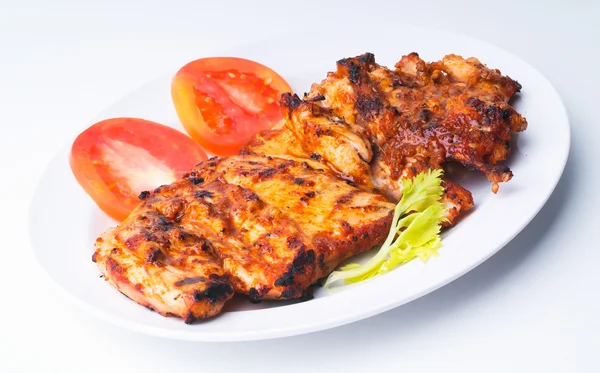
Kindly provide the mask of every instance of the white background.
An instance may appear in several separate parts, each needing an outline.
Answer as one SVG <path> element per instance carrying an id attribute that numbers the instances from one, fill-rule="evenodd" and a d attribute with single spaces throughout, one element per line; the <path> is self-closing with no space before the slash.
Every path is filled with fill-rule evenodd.
<path id="1" fill-rule="evenodd" d="M 250 2 L 106 1 L 86 4 L 76 1 L 0 1 L 0 234 L 0 372 L 162 372 L 166 371 L 271 372 L 319 371 L 542 372 L 598 372 L 600 339 L 600 253 L 598 232 L 600 207 L 598 195 L 600 103 L 600 7 L 597 2 L 546 2 L 500 1 L 486 2 L 414 1 L 391 4 L 371 0 L 351 2 L 281 1 Z M 519 236 L 487 262 L 451 284 L 412 303 L 364 321 L 323 332 L 271 341 L 222 344 L 188 343 L 158 339 L 119 329 L 78 310 L 54 294 L 31 255 L 27 229 L 30 198 L 46 165 L 69 137 L 81 130 L 101 109 L 144 83 L 197 57 L 217 54 L 222 49 L 290 31 L 298 32 L 292 43 L 311 42 L 302 37 L 303 30 L 319 28 L 332 43 L 344 36 L 344 28 L 361 28 L 378 38 L 377 22 L 395 23 L 399 34 L 413 23 L 461 32 L 490 42 L 518 55 L 544 73 L 557 88 L 567 106 L 572 128 L 572 149 L 565 173 L 549 203 Z M 77 227 L 64 227 L 64 235 Z"/>

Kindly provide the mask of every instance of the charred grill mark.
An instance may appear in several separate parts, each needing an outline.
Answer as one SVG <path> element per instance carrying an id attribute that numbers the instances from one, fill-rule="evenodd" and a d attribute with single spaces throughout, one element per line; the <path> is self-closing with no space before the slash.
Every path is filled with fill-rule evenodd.
<path id="1" fill-rule="evenodd" d="M 354 63 L 350 63 L 348 67 L 347 67 L 349 78 L 349 80 L 353 83 L 357 85 L 360 85 L 360 70 L 359 66 L 355 65 Z"/>
<path id="2" fill-rule="evenodd" d="M 178 237 L 179 240 L 184 242 L 191 241 L 197 241 L 200 237 L 197 236 L 186 231 L 180 231 L 177 237 Z"/>
<path id="3" fill-rule="evenodd" d="M 258 290 L 255 289 L 257 288 L 251 287 L 249 290 L 249 296 L 251 300 L 257 300 L 259 298 L 259 294 Z"/>
<path id="4" fill-rule="evenodd" d="M 485 109 L 482 124 L 485 126 L 489 126 L 493 125 L 498 122 L 502 121 L 506 121 L 510 116 L 510 111 L 507 109 L 502 109 L 495 105 L 491 105 Z M 506 119 L 504 118 L 506 114 Z"/>
<path id="5" fill-rule="evenodd" d="M 188 179 L 193 185 L 197 185 L 202 183 L 206 180 L 204 178 L 200 177 L 192 177 Z"/>
<path id="6" fill-rule="evenodd" d="M 289 271 L 293 274 L 300 274 L 304 273 L 305 266 L 311 265 L 315 261 L 315 257 L 314 250 L 311 249 L 307 251 L 303 250 L 305 249 L 300 249 L 299 253 L 298 253 L 292 262 Z"/>
<path id="7" fill-rule="evenodd" d="M 304 180 L 301 178 L 294 178 L 294 184 L 299 185 L 300 185 L 304 184 Z"/>
<path id="8" fill-rule="evenodd" d="M 185 323 L 187 324 L 191 324 L 198 320 L 198 318 L 194 315 L 192 311 L 189 311 L 183 318 Z"/>
<path id="9" fill-rule="evenodd" d="M 157 263 L 163 256 L 163 252 L 157 247 L 155 247 L 150 250 L 149 251 L 146 260 L 149 263 Z"/>
<path id="10" fill-rule="evenodd" d="M 275 286 L 288 286 L 293 284 L 294 282 L 294 277 L 292 273 L 288 272 L 285 272 L 281 277 L 277 279 L 274 283 Z"/>
<path id="11" fill-rule="evenodd" d="M 375 57 L 373 53 L 367 52 L 357 57 L 357 59 L 360 63 L 369 65 L 373 65 L 375 62 Z"/>
<path id="12" fill-rule="evenodd" d="M 150 192 L 148 191 L 143 191 L 138 195 L 138 199 L 141 200 L 143 200 L 147 198 L 150 194 Z"/>
<path id="13" fill-rule="evenodd" d="M 483 111 L 485 104 L 483 101 L 475 97 L 470 97 L 466 100 L 466 104 L 481 114 Z"/>
<path id="14" fill-rule="evenodd" d="M 211 284 L 208 288 L 201 292 L 195 291 L 193 295 L 194 296 L 194 300 L 198 302 L 206 299 L 212 306 L 219 301 L 223 301 L 233 294 L 233 289 L 229 283 L 225 279 L 221 279 Z"/>
<path id="15" fill-rule="evenodd" d="M 303 101 L 296 94 L 292 94 L 288 92 L 281 94 L 280 103 L 281 107 L 286 108 L 288 113 L 288 117 L 292 114 L 293 110 L 297 108 L 302 105 Z"/>
<path id="16" fill-rule="evenodd" d="M 197 199 L 203 198 L 205 197 L 209 197 L 209 198 L 213 196 L 213 192 L 208 191 L 204 190 L 200 190 L 202 191 L 195 192 L 194 194 Z"/>
<path id="17" fill-rule="evenodd" d="M 186 278 L 182 280 L 180 280 L 174 283 L 174 286 L 179 287 L 186 285 L 190 285 L 206 281 L 206 278 L 202 276 L 197 276 L 199 277 L 194 277 Z"/>
<path id="18" fill-rule="evenodd" d="M 354 195 L 355 195 L 361 191 L 357 190 L 351 190 L 351 191 L 345 194 L 338 198 L 335 202 L 336 205 L 341 205 L 346 204 L 351 201 L 353 200 Z"/>
<path id="19" fill-rule="evenodd" d="M 145 241 L 154 242 L 158 243 L 160 241 L 159 239 L 154 232 L 151 231 L 146 229 L 141 229 L 139 233 L 132 236 L 128 238 L 125 242 L 126 246 L 131 249 L 137 247 L 140 243 L 140 241 L 145 240 Z"/>
<path id="20" fill-rule="evenodd" d="M 113 274 L 119 274 L 123 272 L 123 269 L 116 260 L 110 257 L 109 256 L 106 260 L 106 266 L 109 272 Z"/>
<path id="21" fill-rule="evenodd" d="M 263 180 L 267 180 L 269 179 L 277 172 L 275 168 L 268 168 L 264 170 L 259 172 L 258 175 L 259 179 Z"/>
<path id="22" fill-rule="evenodd" d="M 355 104 L 356 111 L 364 118 L 369 119 L 376 117 L 383 107 L 383 104 L 380 98 L 376 96 L 367 96 L 359 95 Z"/>
<path id="23" fill-rule="evenodd" d="M 296 295 L 297 291 L 294 288 L 288 287 L 281 293 L 281 298 L 287 299 L 292 298 Z"/>
<path id="24" fill-rule="evenodd" d="M 158 216 L 159 224 L 161 227 L 168 226 L 172 225 L 172 223 L 168 218 L 161 214 L 157 214 Z M 164 227 L 163 230 L 165 230 Z"/>
<path id="25" fill-rule="evenodd" d="M 322 101 L 326 99 L 327 98 L 323 95 L 318 95 L 311 98 L 305 98 L 305 101 L 314 102 Z M 306 97 L 306 92 L 305 95 Z"/>
<path id="26" fill-rule="evenodd" d="M 309 199 L 314 198 L 316 194 L 315 191 L 309 191 L 303 194 L 305 195 L 301 197 L 300 200 L 305 203 L 308 203 Z"/>
<path id="27" fill-rule="evenodd" d="M 368 67 L 364 65 L 372 65 L 374 62 L 374 56 L 368 53 L 362 55 L 355 58 L 346 58 L 342 59 L 337 62 L 338 66 L 344 67 L 347 71 L 349 80 L 354 84 L 359 85 L 361 84 L 361 69 L 366 67 Z"/>
<path id="28" fill-rule="evenodd" d="M 324 265 L 325 265 L 324 260 L 324 254 L 322 253 L 320 253 L 317 258 L 317 261 L 320 268 L 323 269 Z"/>

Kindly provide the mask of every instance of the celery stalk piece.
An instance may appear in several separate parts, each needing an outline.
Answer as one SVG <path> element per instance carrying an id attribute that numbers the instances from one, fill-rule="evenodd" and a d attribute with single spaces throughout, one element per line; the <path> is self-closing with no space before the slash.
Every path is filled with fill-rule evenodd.
<path id="1" fill-rule="evenodd" d="M 438 255 L 438 250 L 441 245 L 440 230 L 442 222 L 446 220 L 446 210 L 444 205 L 441 201 L 441 197 L 444 190 L 441 184 L 442 170 L 438 169 L 420 173 L 412 179 L 403 179 L 403 196 L 395 208 L 391 228 L 386 240 L 375 255 L 364 264 L 349 264 L 330 274 L 325 283 L 325 288 L 330 289 L 334 283 L 349 284 L 359 282 L 384 273 L 417 257 L 424 261 Z"/>

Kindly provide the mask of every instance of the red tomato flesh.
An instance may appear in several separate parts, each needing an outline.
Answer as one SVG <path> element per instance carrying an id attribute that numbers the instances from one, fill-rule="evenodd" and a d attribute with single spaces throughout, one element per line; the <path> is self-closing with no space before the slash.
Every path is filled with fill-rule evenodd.
<path id="1" fill-rule="evenodd" d="M 123 220 L 139 202 L 138 196 L 142 191 L 151 190 L 161 185 L 170 183 L 180 178 L 198 163 L 207 159 L 206 153 L 191 138 L 172 128 L 153 122 L 136 118 L 115 118 L 98 122 L 80 134 L 73 143 L 70 155 L 70 166 L 78 182 L 103 211 L 117 220 Z"/>
<path id="2" fill-rule="evenodd" d="M 213 57 L 193 61 L 181 68 L 175 76 L 172 83 L 172 96 L 176 111 L 184 127 L 191 137 L 211 153 L 222 156 L 233 155 L 258 132 L 270 128 L 282 119 L 279 103 L 280 94 L 290 92 L 291 88 L 285 80 L 271 69 L 254 61 L 230 57 Z"/>

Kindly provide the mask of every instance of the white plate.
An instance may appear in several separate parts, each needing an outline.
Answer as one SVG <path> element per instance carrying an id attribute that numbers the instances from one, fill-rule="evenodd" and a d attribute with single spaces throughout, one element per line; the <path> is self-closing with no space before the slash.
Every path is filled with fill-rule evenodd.
<path id="1" fill-rule="evenodd" d="M 299 34 L 291 37 L 238 48 L 227 55 L 249 58 L 266 64 L 286 78 L 298 93 L 306 92 L 312 83 L 323 79 L 327 72 L 335 69 L 335 60 L 369 51 L 375 53 L 377 62 L 391 66 L 405 54 L 416 50 L 426 61 L 436 60 L 449 53 L 478 57 L 483 62 L 518 80 L 524 87 L 514 106 L 528 118 L 529 128 L 519 136 L 517 145 L 508 163 L 516 176 L 510 183 L 501 185 L 498 195 L 491 194 L 489 183 L 480 175 L 470 174 L 462 177 L 461 183 L 473 192 L 477 207 L 444 236 L 440 257 L 425 264 L 414 261 L 385 275 L 335 293 L 316 292 L 313 300 L 301 303 L 264 302 L 257 307 L 241 299 L 228 306 L 223 314 L 211 320 L 193 325 L 186 325 L 179 319 L 162 317 L 132 302 L 99 277 L 99 272 L 91 260 L 94 238 L 115 223 L 101 213 L 76 182 L 69 169 L 67 147 L 51 162 L 34 197 L 31 215 L 31 235 L 35 256 L 53 281 L 69 299 L 97 316 L 124 327 L 153 335 L 178 339 L 206 341 L 232 341 L 265 339 L 318 331 L 362 319 L 411 301 L 444 285 L 469 271 L 499 250 L 529 223 L 550 196 L 562 173 L 569 152 L 570 134 L 567 115 L 559 96 L 550 83 L 531 66 L 508 52 L 468 37 L 435 30 L 414 29 L 391 33 L 379 32 L 371 39 L 367 33 L 351 35 L 351 31 L 345 30 L 335 37 L 335 42 Z M 136 116 L 163 123 L 181 129 L 172 106 L 169 90 L 171 74 L 144 86 L 105 110 L 98 119 L 120 116 Z M 82 123 L 82 130 L 92 123 Z"/>

